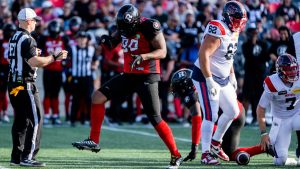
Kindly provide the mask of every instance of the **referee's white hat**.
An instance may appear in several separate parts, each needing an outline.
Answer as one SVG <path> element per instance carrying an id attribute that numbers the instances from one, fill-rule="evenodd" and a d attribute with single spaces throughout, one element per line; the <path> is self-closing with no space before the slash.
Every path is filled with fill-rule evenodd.
<path id="1" fill-rule="evenodd" d="M 18 14 L 18 20 L 27 21 L 25 20 L 36 19 L 34 20 L 40 21 L 41 19 L 41 17 L 37 16 L 34 10 L 30 8 L 23 8 Z"/>

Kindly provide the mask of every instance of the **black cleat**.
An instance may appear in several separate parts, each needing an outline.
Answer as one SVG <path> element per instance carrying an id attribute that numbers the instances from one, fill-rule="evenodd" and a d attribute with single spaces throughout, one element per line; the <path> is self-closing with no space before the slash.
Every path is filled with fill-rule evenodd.
<path id="1" fill-rule="evenodd" d="M 20 160 L 11 160 L 10 162 L 10 166 L 20 166 Z"/>
<path id="2" fill-rule="evenodd" d="M 269 144 L 266 148 L 266 152 L 267 154 L 272 156 L 273 157 L 277 156 L 276 155 L 275 147 L 273 145 Z"/>
<path id="3" fill-rule="evenodd" d="M 300 150 L 299 146 L 296 150 L 296 157 L 299 158 L 300 156 Z"/>
<path id="4" fill-rule="evenodd" d="M 22 160 L 20 163 L 20 166 L 33 167 L 44 167 L 47 165 L 45 163 L 36 161 L 34 160 L 29 160 L 25 159 L 26 160 Z"/>
<path id="5" fill-rule="evenodd" d="M 74 142 L 71 144 L 75 147 L 80 150 L 89 150 L 93 152 L 97 153 L 101 150 L 100 146 L 90 139 L 89 138 L 87 139 L 82 141 Z"/>
<path id="6" fill-rule="evenodd" d="M 179 157 L 175 156 L 173 156 L 172 154 L 171 159 L 169 166 L 168 165 L 167 169 L 178 169 L 182 162 L 183 162 L 183 159 L 180 155 Z"/>

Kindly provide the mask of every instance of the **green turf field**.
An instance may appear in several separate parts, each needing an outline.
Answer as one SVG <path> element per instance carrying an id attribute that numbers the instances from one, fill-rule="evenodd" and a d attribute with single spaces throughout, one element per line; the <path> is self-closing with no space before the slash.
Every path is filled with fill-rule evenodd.
<path id="1" fill-rule="evenodd" d="M 120 128 L 114 128 L 104 127 L 101 137 L 101 144 L 102 150 L 98 153 L 94 153 L 87 151 L 79 151 L 71 146 L 71 142 L 80 140 L 88 137 L 89 129 L 88 127 L 79 126 L 75 128 L 64 127 L 44 128 L 42 138 L 42 145 L 38 156 L 38 160 L 46 162 L 47 168 L 124 168 L 135 169 L 165 168 L 169 162 L 169 153 L 161 140 L 159 139 L 151 126 L 139 125 L 125 125 Z M 12 144 L 10 135 L 11 125 L 4 124 L 0 125 L 0 168 L 11 168 L 9 164 L 11 148 Z M 234 162 L 224 162 L 217 168 L 241 168 L 245 169 L 250 168 L 275 168 L 272 164 L 272 157 L 262 154 L 251 159 L 249 166 L 239 166 Z M 179 149 L 183 156 L 187 155 L 190 147 L 190 128 L 184 128 L 178 125 L 171 125 Z M 243 128 L 240 146 L 250 146 L 258 143 L 260 138 L 258 128 L 252 127 Z M 200 154 L 198 154 L 198 158 L 192 162 L 184 163 L 180 168 L 215 168 L 217 167 L 203 166 L 199 163 Z M 294 135 L 290 148 L 290 157 L 295 157 L 294 152 L 296 145 L 296 140 Z M 283 167 L 287 169 L 292 167 Z"/>

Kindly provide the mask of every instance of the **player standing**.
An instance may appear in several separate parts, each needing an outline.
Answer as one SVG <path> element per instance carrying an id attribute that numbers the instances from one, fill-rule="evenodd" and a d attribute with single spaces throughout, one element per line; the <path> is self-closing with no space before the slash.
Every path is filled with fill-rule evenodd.
<path id="1" fill-rule="evenodd" d="M 141 99 L 141 100 L 148 117 L 153 126 L 170 151 L 171 155 L 171 159 L 169 168 L 178 168 L 182 161 L 181 155 L 178 150 L 171 130 L 166 122 L 161 118 L 160 109 L 160 105 L 158 93 L 158 83 L 160 80 L 160 59 L 166 58 L 166 43 L 158 21 L 142 17 L 141 18 L 137 8 L 132 5 L 124 5 L 119 9 L 116 20 L 119 33 L 112 37 L 110 36 L 102 36 L 101 41 L 108 46 L 114 47 L 121 42 L 124 54 L 124 73 L 112 79 L 106 83 L 92 95 L 91 124 L 90 138 L 80 142 L 73 143 L 73 145 L 79 149 L 86 149 L 94 151 L 100 151 L 99 142 L 101 127 L 104 117 L 105 111 L 104 104 L 107 100 L 128 95 L 136 91 Z"/>
<path id="2" fill-rule="evenodd" d="M 246 11 L 243 5 L 237 1 L 230 1 L 225 4 L 223 11 L 223 20 L 214 20 L 209 22 L 206 28 L 199 53 L 199 57 L 195 63 L 195 65 L 192 76 L 194 84 L 199 94 L 199 99 L 204 115 L 202 126 L 202 153 L 201 162 L 204 164 L 209 164 L 214 165 L 220 163 L 211 154 L 211 152 L 223 160 L 228 161 L 229 157 L 224 152 L 221 147 L 222 138 L 232 121 L 239 113 L 239 109 L 236 100 L 236 94 L 235 89 L 237 84 L 234 73 L 233 64 L 233 57 L 236 53 L 239 34 L 244 27 L 247 20 Z M 214 124 L 218 120 L 218 127 L 215 133 L 212 135 Z M 219 107 L 223 110 L 223 114 L 218 118 L 218 114 Z"/>

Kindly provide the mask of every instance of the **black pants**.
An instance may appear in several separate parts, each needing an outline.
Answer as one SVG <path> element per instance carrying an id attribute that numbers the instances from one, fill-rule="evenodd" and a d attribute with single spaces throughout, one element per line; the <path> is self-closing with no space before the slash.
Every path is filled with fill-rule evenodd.
<path id="1" fill-rule="evenodd" d="M 91 99 L 92 93 L 94 89 L 93 82 L 93 78 L 91 77 L 78 77 L 80 78 L 73 77 L 72 92 L 72 97 L 71 116 L 71 123 L 73 123 L 76 121 L 77 113 L 80 113 L 80 119 L 82 124 L 87 120 L 89 120 L 91 109 L 90 104 L 91 106 Z"/>
<path id="2" fill-rule="evenodd" d="M 153 126 L 156 126 L 162 119 L 160 113 L 160 105 L 158 89 L 158 82 L 160 79 L 160 74 L 122 74 L 117 76 L 110 80 L 102 86 L 99 90 L 109 99 L 113 99 L 119 97 L 127 96 L 135 92 L 137 92 L 142 102 L 144 110 Z"/>
<path id="3" fill-rule="evenodd" d="M 27 159 L 34 159 L 39 150 L 40 146 L 41 131 L 42 125 L 42 117 L 40 101 L 37 88 L 34 84 L 28 84 L 22 85 L 14 83 L 9 83 L 8 88 L 9 94 L 12 90 L 12 89 L 19 86 L 23 86 L 25 90 L 21 90 L 16 96 L 10 94 L 9 96 L 13 109 L 14 107 L 15 116 L 12 128 L 12 133 L 13 147 L 11 156 L 11 160 L 15 162 L 19 162 L 20 160 Z"/>
<path id="4" fill-rule="evenodd" d="M 159 84 L 159 95 L 161 99 L 162 104 L 162 108 L 161 113 L 162 117 L 166 122 L 168 119 L 167 117 L 169 112 L 168 105 L 169 107 L 168 99 L 170 83 L 169 81 L 167 82 L 160 81 Z"/>
<path id="5" fill-rule="evenodd" d="M 62 72 L 60 71 L 53 71 L 45 69 L 44 68 L 43 75 L 43 83 L 44 87 L 45 97 L 56 98 L 58 98 L 60 89 L 61 89 L 62 85 Z"/>

